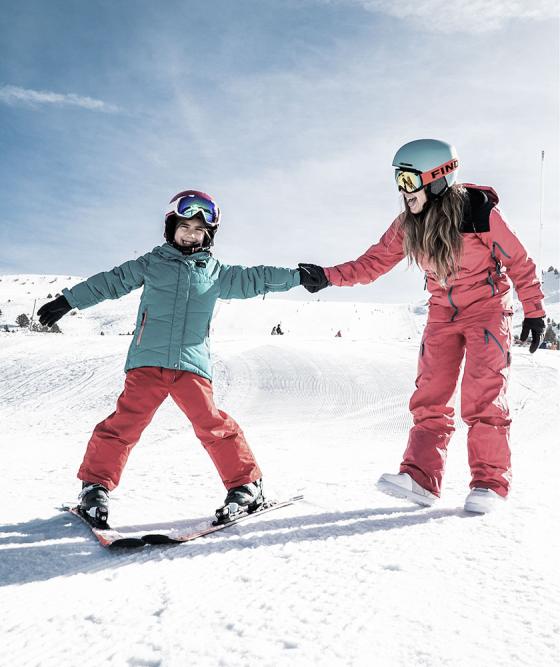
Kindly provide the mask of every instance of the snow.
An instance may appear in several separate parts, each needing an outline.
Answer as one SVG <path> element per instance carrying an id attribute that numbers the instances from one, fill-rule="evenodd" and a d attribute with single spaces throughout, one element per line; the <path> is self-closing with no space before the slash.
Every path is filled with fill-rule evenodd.
<path id="1" fill-rule="evenodd" d="M 185 545 L 114 552 L 101 548 L 81 522 L 55 508 L 75 498 L 79 487 L 75 475 L 93 426 L 111 412 L 122 387 L 125 355 L 132 330 L 138 293 L 66 317 L 59 323 L 64 335 L 1 331 L 3 325 L 44 302 L 47 295 L 77 281 L 72 276 L 1 276 L 0 289 L 0 441 L 2 445 L 3 501 L 0 507 L 0 626 L 2 630 L 2 666 L 44 666 L 324 665 L 557 665 L 560 654 L 559 507 L 555 472 L 559 469 L 559 353 L 543 349 L 533 355 L 515 346 L 510 389 L 514 487 L 501 512 L 485 516 L 469 516 L 461 509 L 468 489 L 465 429 L 460 420 L 450 448 L 444 493 L 439 503 L 425 510 L 379 493 L 374 484 L 381 473 L 397 470 L 410 422 L 407 405 L 414 383 L 418 343 L 425 315 L 423 305 L 352 304 L 322 301 L 297 302 L 273 298 L 221 303 L 212 326 L 216 401 L 240 422 L 263 470 L 267 493 L 281 498 L 303 491 L 306 500 Z M 112 525 L 134 533 L 199 524 L 223 501 L 224 489 L 183 415 L 171 402 L 165 402 L 133 452 L 119 488 L 112 494 Z M 287 335 L 267 335 L 279 321 Z"/>

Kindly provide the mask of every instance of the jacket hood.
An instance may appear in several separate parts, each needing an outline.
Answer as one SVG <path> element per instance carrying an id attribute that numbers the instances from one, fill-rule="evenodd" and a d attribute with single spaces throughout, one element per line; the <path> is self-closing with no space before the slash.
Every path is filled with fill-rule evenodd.
<path id="1" fill-rule="evenodd" d="M 488 186 L 482 186 L 474 184 L 468 183 L 462 183 L 461 185 L 466 188 L 470 190 L 480 191 L 488 200 L 493 207 L 499 202 L 499 198 L 496 192 L 492 187 Z"/>

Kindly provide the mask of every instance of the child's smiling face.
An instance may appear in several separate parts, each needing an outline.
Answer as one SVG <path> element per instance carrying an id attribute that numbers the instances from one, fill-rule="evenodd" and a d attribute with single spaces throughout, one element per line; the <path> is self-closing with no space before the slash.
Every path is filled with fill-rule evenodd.
<path id="1" fill-rule="evenodd" d="M 205 240 L 206 234 L 206 228 L 198 216 L 188 219 L 181 219 L 177 225 L 174 237 L 174 240 L 177 245 L 185 247 L 202 246 Z"/>

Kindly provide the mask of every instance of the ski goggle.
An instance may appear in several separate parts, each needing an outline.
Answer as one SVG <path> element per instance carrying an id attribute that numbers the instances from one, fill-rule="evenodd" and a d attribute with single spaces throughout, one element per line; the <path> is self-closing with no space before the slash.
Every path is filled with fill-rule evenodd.
<path id="1" fill-rule="evenodd" d="M 214 226 L 219 223 L 220 211 L 217 205 L 210 199 L 194 194 L 189 194 L 178 198 L 171 203 L 166 211 L 166 217 L 172 214 L 185 218 L 191 218 L 198 214 L 202 214 L 204 219 L 207 224 Z"/>
<path id="2" fill-rule="evenodd" d="M 395 179 L 399 191 L 403 190 L 408 193 L 412 193 L 417 192 L 423 188 L 422 177 L 421 173 L 406 171 L 402 171 L 396 168 L 395 173 Z"/>
<path id="3" fill-rule="evenodd" d="M 429 171 L 423 172 L 407 170 L 397 168 L 395 171 L 395 178 L 399 191 L 403 190 L 408 193 L 412 193 L 417 192 L 432 182 L 441 178 L 454 171 L 459 168 L 459 163 L 457 159 L 453 159 Z"/>

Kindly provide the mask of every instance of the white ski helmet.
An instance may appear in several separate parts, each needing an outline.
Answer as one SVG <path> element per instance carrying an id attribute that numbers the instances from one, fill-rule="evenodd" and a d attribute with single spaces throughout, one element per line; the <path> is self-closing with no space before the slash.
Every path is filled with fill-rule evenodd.
<path id="1" fill-rule="evenodd" d="M 395 155 L 392 164 L 396 168 L 395 177 L 398 187 L 408 192 L 417 191 L 425 187 L 429 197 L 440 197 L 452 185 L 456 182 L 459 165 L 459 160 L 457 152 L 454 146 L 444 141 L 433 139 L 418 139 L 401 146 Z"/>

